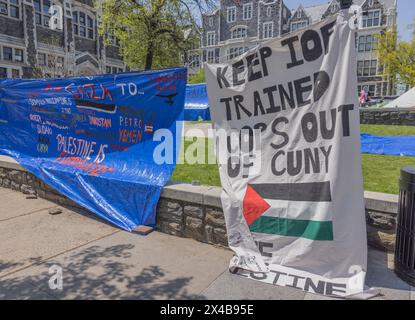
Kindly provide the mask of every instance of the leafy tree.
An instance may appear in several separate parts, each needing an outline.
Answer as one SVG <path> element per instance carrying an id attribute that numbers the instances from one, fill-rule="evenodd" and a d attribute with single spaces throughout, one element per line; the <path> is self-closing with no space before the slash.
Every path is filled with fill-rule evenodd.
<path id="1" fill-rule="evenodd" d="M 203 68 L 199 70 L 199 72 L 190 76 L 189 79 L 188 83 L 193 84 L 204 83 L 206 81 L 205 78 L 205 72 Z"/>
<path id="2" fill-rule="evenodd" d="M 210 7 L 209 2 L 214 0 L 101 0 L 97 2 L 102 12 L 101 22 L 99 32 L 103 34 L 108 42 L 111 36 L 115 36 L 120 42 L 120 52 L 126 64 L 131 68 L 146 69 L 178 65 L 188 49 L 194 46 L 197 37 L 186 37 L 186 30 L 190 28 L 198 28 L 192 13 L 197 9 L 203 10 Z"/>
<path id="3" fill-rule="evenodd" d="M 395 26 L 393 29 L 378 36 L 378 50 L 380 63 L 385 66 L 385 75 L 394 78 L 399 77 L 403 83 L 413 87 L 415 86 L 415 27 L 413 34 L 413 39 L 408 42 L 402 41 L 398 43 L 398 34 L 397 29 Z"/>

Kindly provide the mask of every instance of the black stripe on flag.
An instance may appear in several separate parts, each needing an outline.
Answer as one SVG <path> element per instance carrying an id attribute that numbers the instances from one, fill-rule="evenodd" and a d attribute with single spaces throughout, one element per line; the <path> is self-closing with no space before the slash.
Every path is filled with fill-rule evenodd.
<path id="1" fill-rule="evenodd" d="M 255 184 L 251 185 L 254 190 L 262 197 L 265 199 L 276 200 L 303 201 L 312 202 L 331 202 L 332 200 L 330 186 L 330 182 L 317 182 L 315 183 L 297 183 L 275 184 Z"/>
<path id="2" fill-rule="evenodd" d="M 102 111 L 114 113 L 116 110 L 116 106 L 113 104 L 105 104 L 97 102 L 84 100 L 76 99 L 75 98 L 75 102 L 78 107 L 82 107 L 94 109 Z"/>

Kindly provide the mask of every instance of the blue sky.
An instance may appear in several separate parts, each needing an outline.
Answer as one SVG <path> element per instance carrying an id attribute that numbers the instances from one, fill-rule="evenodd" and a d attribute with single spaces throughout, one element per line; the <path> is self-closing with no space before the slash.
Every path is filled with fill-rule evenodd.
<path id="1" fill-rule="evenodd" d="M 408 26 L 414 23 L 415 13 L 415 2 L 412 0 L 397 0 L 398 4 L 398 27 L 401 40 L 406 41 L 412 38 L 411 30 L 408 29 Z M 291 9 L 295 9 L 300 3 L 304 6 L 310 6 L 320 4 L 327 2 L 331 2 L 329 0 L 325 1 L 326 0 L 285 0 L 286 5 Z"/>

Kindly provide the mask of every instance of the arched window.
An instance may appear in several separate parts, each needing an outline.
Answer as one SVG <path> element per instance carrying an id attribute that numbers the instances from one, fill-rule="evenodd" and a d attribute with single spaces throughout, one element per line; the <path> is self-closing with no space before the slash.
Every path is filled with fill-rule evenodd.
<path id="1" fill-rule="evenodd" d="M 94 40 L 95 36 L 95 32 L 94 30 L 95 22 L 93 17 L 82 11 L 77 11 L 73 12 L 73 18 L 74 34 L 81 37 Z"/>
<path id="2" fill-rule="evenodd" d="M 235 27 L 231 32 L 231 39 L 235 39 L 248 37 L 247 36 L 247 27 Z"/>
<path id="3" fill-rule="evenodd" d="M 272 12 L 272 10 L 271 6 L 268 6 L 267 9 L 266 13 L 267 17 L 270 17 Z"/>

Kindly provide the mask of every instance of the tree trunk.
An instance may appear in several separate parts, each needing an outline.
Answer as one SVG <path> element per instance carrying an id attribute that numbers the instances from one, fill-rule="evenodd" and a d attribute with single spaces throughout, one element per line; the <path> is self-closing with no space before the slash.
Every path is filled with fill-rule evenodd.
<path id="1" fill-rule="evenodd" d="M 149 41 L 147 49 L 145 65 L 145 70 L 148 70 L 152 68 L 153 61 L 153 57 L 154 47 L 152 41 Z"/>

